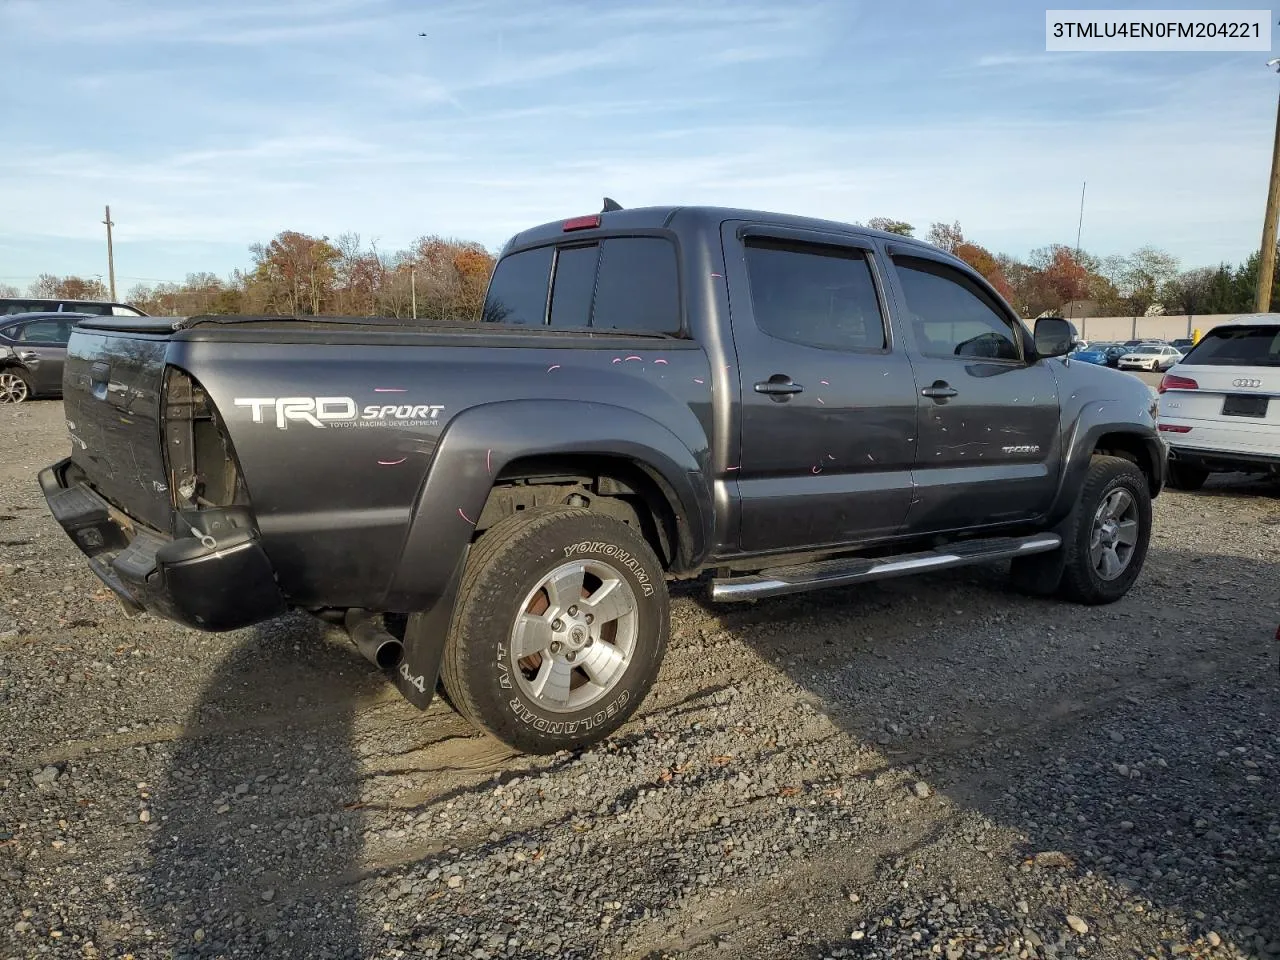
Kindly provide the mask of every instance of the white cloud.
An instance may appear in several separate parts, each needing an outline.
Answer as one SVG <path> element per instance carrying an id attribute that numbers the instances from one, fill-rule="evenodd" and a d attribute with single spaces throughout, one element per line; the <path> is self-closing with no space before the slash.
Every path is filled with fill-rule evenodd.
<path id="1" fill-rule="evenodd" d="M 523 226 L 595 209 L 605 193 L 626 204 L 701 203 L 748 206 L 848 220 L 888 214 L 917 224 L 958 219 L 978 242 L 1013 253 L 1074 236 L 1080 180 L 1089 179 L 1084 244 L 1104 255 L 1150 242 L 1170 248 L 1191 263 L 1240 258 L 1253 245 L 1266 176 L 1272 106 L 1267 85 L 1233 63 L 1172 76 L 1111 61 L 963 50 L 926 71 L 907 69 L 903 86 L 875 86 L 886 60 L 848 58 L 849 40 L 827 24 L 844 6 L 706 3 L 564 7 L 463 3 L 423 13 L 362 0 L 311 6 L 153 8 L 138 2 L 115 5 L 121 19 L 82 17 L 80 39 L 129 24 L 139 32 L 138 54 L 115 70 L 96 61 L 73 65 L 64 101 L 39 101 L 46 115 L 66 115 L 70 136 L 33 132 L 21 149 L 0 155 L 0 234 L 97 242 L 101 205 L 110 201 L 121 243 L 220 244 L 235 250 L 287 228 L 332 235 L 352 229 L 394 248 L 427 231 L 476 238 L 492 247 Z M 222 49 L 189 64 L 156 57 L 155 45 L 197 36 L 239 37 L 258 45 L 270 31 L 315 28 L 307 43 L 339 42 L 348 23 L 379 25 L 350 39 L 350 55 L 281 56 Z M 0 29 L 21 28 L 27 37 L 52 35 L 47 4 L 0 5 Z M 75 118 L 109 108 L 118 133 L 82 135 Z M 191 263 L 190 268 L 223 270 L 232 264 Z M 575 8 L 592 16 L 565 24 Z M 54 83 L 32 97 L 59 94 Z"/>

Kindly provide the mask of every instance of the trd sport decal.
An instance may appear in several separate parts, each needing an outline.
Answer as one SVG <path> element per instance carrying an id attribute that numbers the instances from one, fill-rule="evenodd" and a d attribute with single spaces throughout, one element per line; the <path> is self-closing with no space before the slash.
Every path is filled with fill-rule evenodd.
<path id="1" fill-rule="evenodd" d="M 235 406 L 250 408 L 252 421 L 256 423 L 267 422 L 265 411 L 274 410 L 274 423 L 279 430 L 286 430 L 290 422 L 305 423 L 317 428 L 333 427 L 348 428 L 388 426 L 436 426 L 445 406 L 421 404 L 372 404 L 359 408 L 352 397 L 289 397 L 275 398 L 251 397 L 233 399 Z"/>

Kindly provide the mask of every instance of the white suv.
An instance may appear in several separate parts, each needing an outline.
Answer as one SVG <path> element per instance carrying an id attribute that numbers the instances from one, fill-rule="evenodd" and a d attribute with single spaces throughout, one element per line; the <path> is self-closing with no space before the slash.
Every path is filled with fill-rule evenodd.
<path id="1" fill-rule="evenodd" d="M 1211 471 L 1267 472 L 1280 477 L 1280 313 L 1242 316 L 1212 329 L 1160 383 L 1159 430 L 1169 449 L 1169 485 L 1176 489 L 1198 489 Z"/>

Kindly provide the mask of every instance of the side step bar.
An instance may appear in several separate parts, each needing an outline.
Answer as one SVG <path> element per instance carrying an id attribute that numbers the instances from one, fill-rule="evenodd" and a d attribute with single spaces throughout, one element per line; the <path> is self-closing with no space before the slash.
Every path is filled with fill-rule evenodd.
<path id="1" fill-rule="evenodd" d="M 1045 533 L 1019 538 L 1003 537 L 963 541 L 928 551 L 876 558 L 844 558 L 763 570 L 757 574 L 712 580 L 711 585 L 711 600 L 721 602 L 744 601 L 870 581 L 1051 551 L 1061 547 L 1061 538 L 1056 534 Z"/>

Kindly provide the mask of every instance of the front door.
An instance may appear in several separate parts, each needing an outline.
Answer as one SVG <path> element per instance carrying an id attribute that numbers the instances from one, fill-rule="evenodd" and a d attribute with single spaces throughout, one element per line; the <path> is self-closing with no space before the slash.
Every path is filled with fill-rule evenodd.
<path id="1" fill-rule="evenodd" d="M 911 469 L 915 451 L 916 400 L 909 361 L 890 336 L 872 245 L 856 237 L 727 223 L 723 235 L 741 394 L 741 461 L 737 471 L 741 503 L 740 549 L 753 553 L 864 542 L 897 534 L 904 522 L 911 497 Z"/>
<path id="2" fill-rule="evenodd" d="M 898 307 L 918 390 L 919 438 L 914 474 L 915 494 L 907 522 L 909 533 L 928 533 L 1014 522 L 1037 517 L 1048 509 L 1056 493 L 1061 453 L 1057 382 L 1046 360 L 1036 360 L 1023 324 L 975 276 L 941 260 L 891 247 Z"/>

